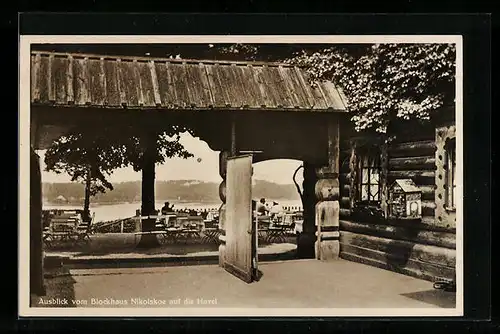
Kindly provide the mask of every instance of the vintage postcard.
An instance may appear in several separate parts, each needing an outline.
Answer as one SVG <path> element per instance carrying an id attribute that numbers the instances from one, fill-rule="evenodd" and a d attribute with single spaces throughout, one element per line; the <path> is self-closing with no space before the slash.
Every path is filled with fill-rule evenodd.
<path id="1" fill-rule="evenodd" d="M 74 36 L 20 35 L 19 223 L 19 316 L 159 316 L 263 316 L 463 316 L 463 221 L 462 36 L 344 36 L 340 35 L 304 36 Z"/>

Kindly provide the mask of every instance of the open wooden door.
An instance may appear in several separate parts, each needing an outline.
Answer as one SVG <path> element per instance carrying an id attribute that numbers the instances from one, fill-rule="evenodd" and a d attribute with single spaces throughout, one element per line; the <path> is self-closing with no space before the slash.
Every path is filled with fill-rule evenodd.
<path id="1" fill-rule="evenodd" d="M 225 270 L 248 283 L 252 282 L 256 278 L 257 268 L 256 254 L 257 253 L 254 235 L 256 232 L 252 218 L 252 155 L 243 155 L 228 158 L 227 165 L 226 190 L 226 250 L 224 264 Z"/>

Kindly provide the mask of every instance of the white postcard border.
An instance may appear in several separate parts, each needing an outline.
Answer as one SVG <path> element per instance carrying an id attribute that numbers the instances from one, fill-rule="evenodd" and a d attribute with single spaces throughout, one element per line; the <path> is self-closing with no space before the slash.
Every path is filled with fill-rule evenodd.
<path id="1" fill-rule="evenodd" d="M 19 289 L 18 293 L 19 316 L 26 317 L 145 317 L 182 317 L 239 316 L 250 317 L 254 316 L 269 317 L 283 316 L 298 317 L 327 317 L 331 316 L 350 317 L 387 316 L 391 317 L 414 316 L 463 316 L 463 310 L 463 198 L 463 53 L 462 36 L 458 35 L 247 35 L 170 35 L 166 36 L 150 35 L 21 35 L 19 41 L 19 107 L 19 177 L 18 220 L 19 244 L 18 248 L 19 260 Z M 30 132 L 30 45 L 38 43 L 81 44 L 118 43 L 145 43 L 149 44 L 168 43 L 186 44 L 191 43 L 271 43 L 280 44 L 285 43 L 302 44 L 313 43 L 317 44 L 360 43 L 454 43 L 456 47 L 456 101 L 457 155 L 457 198 L 462 199 L 456 205 L 456 281 L 457 285 L 456 308 L 452 309 L 404 309 L 400 308 L 374 309 L 355 308 L 341 309 L 308 308 L 304 309 L 226 308 L 40 308 L 30 307 L 29 280 L 29 223 L 30 217 L 29 188 L 30 180 L 29 162 Z"/>

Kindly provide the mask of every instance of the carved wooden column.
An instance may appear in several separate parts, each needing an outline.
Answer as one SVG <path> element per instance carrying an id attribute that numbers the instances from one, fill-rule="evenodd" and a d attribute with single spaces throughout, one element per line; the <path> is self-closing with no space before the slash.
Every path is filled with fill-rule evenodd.
<path id="1" fill-rule="evenodd" d="M 226 241 L 225 236 L 226 204 L 226 179 L 227 159 L 230 154 L 228 151 L 221 151 L 219 155 L 219 173 L 223 180 L 220 184 L 219 189 L 219 196 L 222 202 L 222 203 L 219 209 L 219 228 L 220 232 L 219 239 L 220 243 L 219 248 L 219 264 L 222 268 L 224 266 L 225 244 Z"/>
<path id="2" fill-rule="evenodd" d="M 338 259 L 340 251 L 339 236 L 340 189 L 339 182 L 339 125 L 336 118 L 331 118 L 328 123 L 328 165 L 315 170 L 318 178 L 315 185 L 315 193 L 317 201 L 315 208 L 315 221 L 317 230 L 315 248 L 316 258 L 322 260 Z"/>

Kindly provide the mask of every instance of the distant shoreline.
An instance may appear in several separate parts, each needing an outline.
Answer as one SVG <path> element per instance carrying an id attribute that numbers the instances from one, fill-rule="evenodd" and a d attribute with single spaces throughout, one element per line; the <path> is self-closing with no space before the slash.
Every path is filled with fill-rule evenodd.
<path id="1" fill-rule="evenodd" d="M 204 201 L 188 200 L 166 199 L 162 199 L 160 200 L 156 200 L 155 203 L 159 203 L 170 202 L 171 204 L 178 205 L 194 203 L 198 203 L 204 205 L 220 205 L 222 201 Z M 77 206 L 82 208 L 84 204 L 83 202 L 57 202 L 43 201 L 43 206 L 50 206 L 73 207 Z M 122 201 L 98 202 L 92 202 L 91 200 L 90 206 L 93 207 L 111 205 L 136 204 L 140 206 L 142 201 L 136 201 L 132 202 Z M 267 199 L 270 201 L 287 202 L 291 202 L 300 201 L 300 199 Z"/>
<path id="2" fill-rule="evenodd" d="M 212 201 L 201 201 L 183 200 L 179 200 L 169 199 L 165 200 L 156 200 L 155 203 L 160 203 L 169 202 L 175 204 L 194 203 L 198 203 L 206 205 L 216 205 L 221 203 L 219 200 L 218 202 Z M 136 204 L 141 205 L 141 201 L 134 202 L 120 201 L 114 201 L 110 202 L 90 202 L 90 206 L 119 205 L 122 204 Z M 43 204 L 45 206 L 82 206 L 83 208 L 84 203 L 80 202 L 64 202 L 66 203 L 44 201 Z"/>

